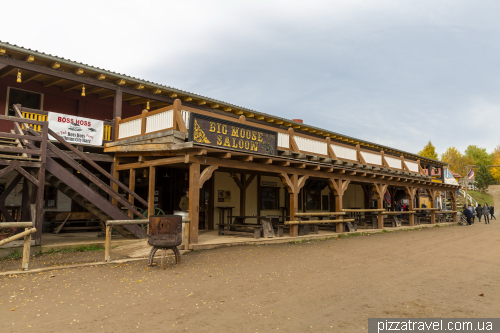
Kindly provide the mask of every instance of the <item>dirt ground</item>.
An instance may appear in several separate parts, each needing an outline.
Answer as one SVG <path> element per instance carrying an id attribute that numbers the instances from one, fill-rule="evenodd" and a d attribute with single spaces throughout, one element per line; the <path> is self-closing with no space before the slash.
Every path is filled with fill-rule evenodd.
<path id="1" fill-rule="evenodd" d="M 235 247 L 197 252 L 182 256 L 183 263 L 178 266 L 171 264 L 165 272 L 157 267 L 148 268 L 145 261 L 119 265 L 98 266 L 0 278 L 0 331 L 5 332 L 162 332 L 360 332 L 367 331 L 367 318 L 379 317 L 498 317 L 500 310 L 500 223 L 494 220 L 491 225 L 453 226 L 303 243 Z M 68 262 L 74 254 L 66 254 Z"/>

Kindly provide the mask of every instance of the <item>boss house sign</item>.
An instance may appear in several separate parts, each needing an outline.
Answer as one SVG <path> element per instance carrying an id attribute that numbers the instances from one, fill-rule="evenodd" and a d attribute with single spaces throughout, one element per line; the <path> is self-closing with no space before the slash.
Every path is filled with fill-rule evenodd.
<path id="1" fill-rule="evenodd" d="M 205 144 L 217 147 L 222 147 L 252 153 L 267 155 L 277 155 L 277 133 L 275 132 L 234 122 L 222 120 L 217 118 L 191 113 L 190 117 L 189 140 L 198 143 Z"/>

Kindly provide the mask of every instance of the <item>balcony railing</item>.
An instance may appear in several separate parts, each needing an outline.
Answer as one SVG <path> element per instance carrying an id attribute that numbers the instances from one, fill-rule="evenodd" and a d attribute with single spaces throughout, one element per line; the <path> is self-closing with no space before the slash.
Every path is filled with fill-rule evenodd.
<path id="1" fill-rule="evenodd" d="M 150 112 L 145 109 L 140 115 L 116 121 L 117 133 L 115 133 L 116 141 L 132 137 L 173 129 L 189 129 L 189 117 L 192 112 L 235 122 L 242 121 L 250 125 L 277 132 L 277 141 L 279 150 L 308 155 L 314 155 L 324 158 L 329 158 L 370 165 L 374 167 L 386 168 L 406 172 L 424 174 L 419 160 L 409 160 L 401 156 L 396 156 L 350 144 L 346 142 L 329 138 L 322 139 L 302 133 L 296 133 L 291 129 L 278 128 L 259 123 L 249 123 L 243 115 L 238 119 L 193 108 L 182 105 L 180 101 L 173 105 Z"/>

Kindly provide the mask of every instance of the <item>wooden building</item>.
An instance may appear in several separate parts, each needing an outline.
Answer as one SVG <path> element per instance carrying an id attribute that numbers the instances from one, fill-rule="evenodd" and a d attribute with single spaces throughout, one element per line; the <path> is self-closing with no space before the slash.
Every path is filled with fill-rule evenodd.
<path id="1" fill-rule="evenodd" d="M 394 199 L 405 197 L 412 212 L 415 208 L 417 192 L 424 192 L 431 198 L 430 205 L 435 205 L 436 198 L 445 192 L 454 198 L 456 186 L 445 184 L 441 178 L 427 176 L 432 170 L 446 167 L 445 163 L 302 123 L 240 107 L 224 102 L 5 43 L 0 42 L 0 107 L 5 104 L 5 114 L 0 121 L 0 137 L 8 133 L 15 144 L 23 146 L 27 135 L 41 135 L 40 144 L 34 145 L 41 151 L 49 147 L 47 153 L 28 160 L 21 148 L 1 147 L 0 184 L 11 192 L 0 196 L 0 211 L 12 221 L 14 212 L 8 209 L 13 181 L 24 182 L 24 189 L 30 188 L 30 181 L 38 187 L 37 195 L 23 194 L 17 199 L 20 210 L 31 205 L 38 207 L 32 216 L 39 228 L 36 241 L 40 244 L 44 215 L 49 210 L 72 212 L 79 207 L 90 211 L 100 219 L 145 217 L 139 207 L 151 212 L 157 208 L 168 214 L 178 211 L 181 198 L 189 189 L 189 243 L 197 244 L 200 229 L 215 230 L 221 225 L 232 222 L 233 217 L 280 216 L 282 221 L 297 221 L 308 213 L 337 212 L 335 227 L 337 232 L 344 232 L 344 223 L 338 222 L 344 209 L 378 209 L 376 227 L 384 228 L 384 209 L 394 209 Z M 47 112 L 53 112 L 105 121 L 102 146 L 70 145 L 61 140 L 48 140 Z M 27 133 L 14 125 L 21 115 L 30 120 L 33 127 Z M 288 225 L 292 236 L 298 235 L 299 223 Z M 144 238 L 143 233 L 130 227 L 127 231 Z M 408 224 L 414 225 L 414 213 L 409 213 Z M 38 172 L 38 181 L 27 176 Z M 18 168 L 7 170 L 14 160 Z M 430 223 L 436 223 L 433 210 Z M 103 177 L 95 176 L 96 169 Z"/>

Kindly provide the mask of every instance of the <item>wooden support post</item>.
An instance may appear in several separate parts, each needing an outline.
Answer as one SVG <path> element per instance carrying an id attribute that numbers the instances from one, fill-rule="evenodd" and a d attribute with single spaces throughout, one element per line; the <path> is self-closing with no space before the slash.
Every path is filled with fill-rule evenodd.
<path id="1" fill-rule="evenodd" d="M 146 119 L 148 111 L 149 110 L 144 109 L 142 112 L 141 117 L 141 135 L 147 134 L 146 133 Z"/>
<path id="2" fill-rule="evenodd" d="M 332 178 L 327 181 L 330 189 L 335 198 L 335 212 L 342 212 L 343 206 L 343 195 L 347 189 L 347 188 L 351 180 L 339 179 Z M 340 233 L 344 232 L 344 223 L 336 223 L 336 233 Z"/>
<path id="3" fill-rule="evenodd" d="M 111 261 L 110 256 L 111 241 L 112 229 L 113 229 L 112 225 L 107 225 L 106 228 L 105 250 L 105 260 L 106 262 L 110 262 Z"/>
<path id="4" fill-rule="evenodd" d="M 31 221 L 29 205 L 30 194 L 28 180 L 27 178 L 24 178 L 23 181 L 22 199 L 21 210 L 21 221 Z"/>
<path id="5" fill-rule="evenodd" d="M 118 164 L 117 159 L 118 158 L 114 157 L 114 162 L 112 165 L 112 174 L 114 178 L 119 180 L 119 172 L 117 169 Z M 110 181 L 111 183 L 111 185 L 114 191 L 118 193 L 119 189 L 118 184 L 112 181 Z M 112 198 L 112 205 L 119 207 L 118 206 L 118 201 L 114 198 Z"/>
<path id="6" fill-rule="evenodd" d="M 453 206 L 452 210 L 456 212 L 457 210 L 457 204 L 456 199 L 457 194 L 456 191 L 452 190 L 454 191 L 450 191 L 451 197 L 453 201 Z M 453 213 L 453 222 L 457 223 L 458 221 L 458 213 Z"/>
<path id="7" fill-rule="evenodd" d="M 155 208 L 154 204 L 155 204 L 154 200 L 155 186 L 156 180 L 155 173 L 156 167 L 150 165 L 149 170 L 149 182 L 148 203 L 148 218 L 154 215 Z"/>
<path id="8" fill-rule="evenodd" d="M 31 238 L 31 234 L 28 234 L 24 236 L 24 245 L 23 252 L 22 269 L 27 271 L 29 268 L 29 258 L 30 254 Z M 25 228 L 25 231 L 27 231 L 31 228 Z"/>
<path id="9" fill-rule="evenodd" d="M 200 163 L 192 163 L 189 167 L 189 217 L 190 219 L 189 244 L 198 244 L 199 214 L 199 198 L 200 188 L 199 184 L 200 174 Z"/>
<path id="10" fill-rule="evenodd" d="M 298 195 L 300 191 L 304 185 L 309 176 L 300 176 L 297 174 L 293 174 L 290 178 L 287 173 L 282 173 L 278 175 L 289 192 L 290 198 L 290 221 L 295 221 L 295 215 L 298 210 Z M 298 237 L 298 225 L 290 225 L 290 237 Z"/>
<path id="11" fill-rule="evenodd" d="M 121 121 L 121 117 L 117 117 L 114 120 L 113 126 L 114 134 L 112 137 L 113 139 L 114 137 L 114 141 L 117 141 L 119 137 L 119 126 Z"/>
<path id="12" fill-rule="evenodd" d="M 414 202 L 416 190 L 416 188 L 407 186 L 405 187 L 405 191 L 409 197 L 409 211 L 414 211 Z M 414 226 L 415 224 L 415 215 L 414 213 L 410 213 L 409 216 L 409 224 L 410 226 Z"/>
<path id="13" fill-rule="evenodd" d="M 115 133 L 118 134 L 117 128 L 118 128 L 117 124 L 116 119 L 121 119 L 122 115 L 122 92 L 120 88 L 118 88 L 115 92 L 114 98 L 113 109 L 113 119 L 115 123 L 113 127 L 112 128 L 111 138 L 115 138 Z"/>
<path id="14" fill-rule="evenodd" d="M 136 171 L 136 170 L 137 169 L 130 169 L 129 172 L 129 189 L 133 192 L 135 192 Z M 134 198 L 130 193 L 129 195 L 129 201 L 133 206 L 134 202 Z M 128 214 L 130 218 L 134 218 L 134 214 L 130 209 Z"/>
<path id="15" fill-rule="evenodd" d="M 375 183 L 373 186 L 375 194 L 376 194 L 377 198 L 377 209 L 383 209 L 383 202 L 385 193 L 387 190 L 387 184 L 381 184 Z M 383 214 L 384 213 L 379 211 L 377 221 L 378 219 L 378 229 L 383 229 L 384 227 L 384 223 Z"/>
<path id="16" fill-rule="evenodd" d="M 240 176 L 241 179 L 240 180 L 242 185 L 243 185 L 240 189 L 240 216 L 245 216 L 246 208 L 246 192 L 247 188 L 246 183 L 246 175 L 245 173 L 241 173 Z"/>
<path id="17" fill-rule="evenodd" d="M 33 221 L 36 229 L 35 242 L 36 245 L 41 245 L 41 238 L 43 219 L 44 188 L 45 182 L 45 168 L 47 151 L 48 131 L 48 123 L 41 126 L 42 131 L 41 136 L 42 140 L 41 142 L 40 149 L 42 153 L 41 160 L 41 164 L 39 169 L 37 178 L 38 182 L 37 194 L 36 211 L 36 221 Z"/>
<path id="18" fill-rule="evenodd" d="M 435 202 L 437 194 L 437 190 L 426 189 L 430 198 L 429 203 L 430 203 L 430 207 L 428 208 L 436 208 L 436 204 Z M 431 224 L 436 224 L 435 215 L 435 210 L 431 210 Z"/>
<path id="19" fill-rule="evenodd" d="M 298 212 L 298 193 L 295 188 L 290 194 L 290 221 L 295 221 L 295 213 Z M 298 235 L 298 225 L 291 225 L 290 228 L 290 236 L 293 237 L 297 237 Z M 290 180 L 291 180 L 293 184 L 297 184 L 298 179 L 298 175 L 294 174 Z"/>
<path id="20" fill-rule="evenodd" d="M 379 211 L 377 214 L 378 228 L 378 229 L 382 229 L 384 228 L 384 224 L 383 213 Z M 383 196 L 380 198 L 378 198 L 377 203 L 377 208 L 379 209 L 383 209 Z"/>

